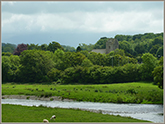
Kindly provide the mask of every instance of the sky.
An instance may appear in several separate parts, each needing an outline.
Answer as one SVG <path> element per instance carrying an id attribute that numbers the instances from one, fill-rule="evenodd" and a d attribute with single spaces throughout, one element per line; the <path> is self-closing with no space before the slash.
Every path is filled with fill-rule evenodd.
<path id="1" fill-rule="evenodd" d="M 146 2 L 140 1 L 126 1 L 122 2 L 112 1 L 90 1 L 80 1 L 60 1 L 62 2 L 56 1 L 49 2 L 40 1 L 36 2 L 30 1 L 25 2 L 25 1 L 20 2 L 8 1 L 1 1 L 1 43 L 10 43 L 18 45 L 23 43 L 26 44 L 38 44 L 38 45 L 51 43 L 52 41 L 56 41 L 62 45 L 71 46 L 76 48 L 80 44 L 84 43 L 88 45 L 91 44 L 95 44 L 101 37 L 114 38 L 117 34 L 126 35 L 131 35 L 149 33 L 160 33 L 164 31 L 164 10 L 163 1 L 150 1 Z"/>

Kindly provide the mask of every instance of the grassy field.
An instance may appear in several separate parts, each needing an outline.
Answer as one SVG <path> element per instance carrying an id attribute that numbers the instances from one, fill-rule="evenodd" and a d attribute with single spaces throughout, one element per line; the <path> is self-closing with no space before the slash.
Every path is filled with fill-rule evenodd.
<path id="1" fill-rule="evenodd" d="M 77 109 L 76 110 L 72 109 L 51 108 L 49 106 L 49 108 L 41 106 L 39 107 L 32 107 L 17 105 L 2 104 L 2 122 L 42 122 L 44 118 L 49 120 L 49 122 L 149 122 L 135 119 L 128 117 L 114 116 L 106 114 L 106 115 L 99 113 L 95 113 L 86 111 L 82 111 Z M 51 116 L 55 114 L 56 116 L 56 120 L 52 120 L 50 121 Z"/>
<path id="2" fill-rule="evenodd" d="M 163 90 L 159 89 L 157 85 L 153 85 L 152 82 L 148 83 L 142 82 L 131 82 L 133 83 L 129 83 L 109 84 L 89 85 L 56 85 L 50 84 L 52 85 L 32 84 L 18 84 L 10 83 L 2 84 L 2 95 L 34 95 L 39 97 L 60 96 L 63 98 L 67 98 L 72 99 L 79 101 L 103 102 L 112 103 L 130 103 L 155 104 L 163 104 Z"/>

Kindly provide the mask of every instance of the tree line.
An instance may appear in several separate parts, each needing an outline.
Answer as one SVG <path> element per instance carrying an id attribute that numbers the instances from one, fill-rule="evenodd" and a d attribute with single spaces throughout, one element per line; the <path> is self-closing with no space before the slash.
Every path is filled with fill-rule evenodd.
<path id="1" fill-rule="evenodd" d="M 44 44 L 40 46 L 32 44 L 19 44 L 12 54 L 2 52 L 2 81 L 5 82 L 31 83 L 39 83 L 43 82 L 47 83 L 50 82 L 54 82 L 64 84 L 71 84 L 75 83 L 80 84 L 97 84 L 119 83 L 137 81 L 152 81 L 156 84 L 161 88 L 163 87 L 163 54 L 159 56 L 154 56 L 157 55 L 147 51 L 138 56 L 134 56 L 124 49 L 118 49 L 112 51 L 108 54 L 103 54 L 92 52 L 90 52 L 80 45 L 75 51 L 67 51 L 57 42 L 54 41 L 48 45 Z M 114 38 L 118 38 L 119 42 L 119 48 L 120 48 L 120 42 L 126 42 L 132 41 L 130 37 L 126 36 L 119 36 L 119 35 Z M 149 40 L 153 44 L 160 42 L 155 42 L 156 38 L 163 36 L 161 35 L 159 36 L 151 37 L 155 39 Z M 136 37 L 131 37 L 135 40 L 140 37 L 140 40 L 145 39 L 143 34 Z M 99 40 L 105 40 L 108 38 L 104 37 Z M 153 35 L 158 35 L 157 33 Z"/>
<path id="2" fill-rule="evenodd" d="M 145 53 L 149 53 L 148 52 L 152 54 L 156 57 L 159 57 L 163 56 L 163 33 L 156 33 L 158 34 L 150 33 L 143 33 L 145 34 L 127 35 L 115 35 L 117 36 L 113 37 L 119 41 L 119 48 L 123 50 L 124 50 L 126 55 L 138 59 Z M 95 44 L 90 44 L 88 45 L 84 43 L 80 44 L 79 45 L 80 49 L 84 51 L 84 50 L 89 52 L 93 49 L 105 49 L 106 47 L 106 43 L 109 38 L 105 37 L 101 37 Z M 28 50 L 32 50 L 36 49 L 37 50 L 53 51 L 55 50 L 51 47 L 57 45 L 57 46 L 59 45 L 54 43 L 56 42 L 51 42 L 53 43 L 39 45 L 31 44 L 27 44 L 28 46 Z M 11 52 L 7 54 L 13 53 L 11 54 L 13 54 L 16 47 L 16 45 L 7 43 L 8 44 L 2 43 L 2 52 Z M 61 45 L 64 51 L 67 52 L 76 52 L 77 48 L 76 48 L 69 46 Z M 5 54 L 7 53 L 3 53 Z"/>

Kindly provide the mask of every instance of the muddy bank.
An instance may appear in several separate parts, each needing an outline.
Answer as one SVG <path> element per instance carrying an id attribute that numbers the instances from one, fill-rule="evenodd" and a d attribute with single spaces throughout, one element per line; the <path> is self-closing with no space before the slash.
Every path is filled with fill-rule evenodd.
<path id="1" fill-rule="evenodd" d="M 27 99 L 36 100 L 49 101 L 65 101 L 70 102 L 68 101 L 73 101 L 75 100 L 69 99 L 63 99 L 62 97 L 58 96 L 45 97 L 41 97 L 26 95 L 2 95 L 2 99 Z"/>

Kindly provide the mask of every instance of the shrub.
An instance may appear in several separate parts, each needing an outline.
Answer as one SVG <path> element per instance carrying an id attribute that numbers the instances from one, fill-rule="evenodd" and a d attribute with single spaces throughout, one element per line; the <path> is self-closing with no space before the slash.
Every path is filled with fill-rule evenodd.
<path id="1" fill-rule="evenodd" d="M 55 99 L 51 98 L 50 97 L 50 101 L 53 101 Z"/>
<path id="2" fill-rule="evenodd" d="M 44 97 L 48 97 L 52 96 L 52 93 L 50 92 L 46 92 L 44 95 Z"/>
<path id="3" fill-rule="evenodd" d="M 133 94 L 138 94 L 136 93 L 138 92 L 133 89 L 129 89 L 125 92 Z"/>
<path id="4" fill-rule="evenodd" d="M 26 97 L 26 99 L 29 99 L 31 97 Z"/>
<path id="5" fill-rule="evenodd" d="M 117 103 L 123 103 L 123 99 L 119 96 L 118 98 L 117 96 Z"/>
<path id="6" fill-rule="evenodd" d="M 47 74 L 47 75 L 51 82 L 52 81 L 57 81 L 60 77 L 60 75 L 61 71 L 55 68 L 52 68 Z"/>
<path id="7" fill-rule="evenodd" d="M 94 92 L 98 92 L 97 88 L 96 90 L 95 88 Z"/>

